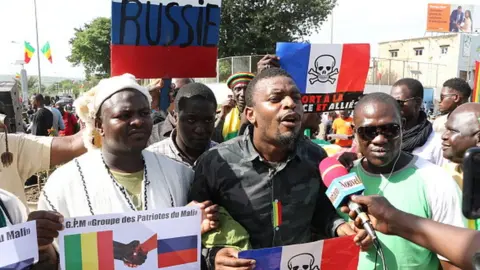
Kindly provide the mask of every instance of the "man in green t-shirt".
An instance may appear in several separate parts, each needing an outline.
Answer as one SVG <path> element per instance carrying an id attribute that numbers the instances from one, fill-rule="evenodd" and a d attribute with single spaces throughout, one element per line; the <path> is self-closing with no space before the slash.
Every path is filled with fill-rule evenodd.
<path id="1" fill-rule="evenodd" d="M 401 151 L 403 123 L 399 105 L 396 100 L 386 93 L 372 93 L 362 98 L 355 107 L 354 120 L 355 129 L 359 150 L 364 157 L 356 163 L 352 169 L 364 183 L 365 188 L 364 195 L 381 195 L 387 198 L 393 206 L 405 212 L 442 223 L 460 227 L 464 227 L 464 221 L 461 211 L 459 190 L 452 178 L 439 167 L 417 156 Z M 387 266 L 389 270 L 402 269 L 414 269 L 437 270 L 441 266 L 445 269 L 457 269 L 445 259 L 420 246 L 398 237 L 378 233 L 378 237 L 383 247 Z M 369 252 L 360 254 L 359 269 L 371 270 L 381 266 L 380 260 L 376 260 L 376 251 L 372 248 Z"/>

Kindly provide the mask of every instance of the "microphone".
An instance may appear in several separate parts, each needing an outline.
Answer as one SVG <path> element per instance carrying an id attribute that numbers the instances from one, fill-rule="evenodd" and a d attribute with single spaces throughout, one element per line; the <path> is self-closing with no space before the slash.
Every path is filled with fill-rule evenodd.
<path id="1" fill-rule="evenodd" d="M 360 205 L 350 200 L 351 196 L 363 194 L 365 187 L 355 172 L 349 173 L 345 167 L 339 163 L 335 157 L 328 157 L 323 159 L 319 165 L 319 170 L 324 183 L 328 188 L 326 192 L 327 197 L 329 198 L 335 208 L 338 208 L 342 206 L 347 205 L 349 209 L 355 211 L 362 222 L 363 227 L 372 238 L 372 240 L 376 240 L 377 236 L 366 213 L 365 213 Z"/>

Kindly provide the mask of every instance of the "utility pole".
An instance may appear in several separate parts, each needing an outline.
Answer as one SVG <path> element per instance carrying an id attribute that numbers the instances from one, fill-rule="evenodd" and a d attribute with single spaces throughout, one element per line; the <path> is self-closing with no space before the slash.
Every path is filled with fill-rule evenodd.
<path id="1" fill-rule="evenodd" d="M 37 61 L 38 61 L 37 65 L 38 69 L 38 83 L 39 95 L 42 91 L 41 86 L 42 88 L 41 77 L 41 70 L 40 55 L 41 51 L 39 43 L 38 24 L 36 0 L 33 0 L 35 13 L 35 18 L 36 36 L 37 54 Z"/>

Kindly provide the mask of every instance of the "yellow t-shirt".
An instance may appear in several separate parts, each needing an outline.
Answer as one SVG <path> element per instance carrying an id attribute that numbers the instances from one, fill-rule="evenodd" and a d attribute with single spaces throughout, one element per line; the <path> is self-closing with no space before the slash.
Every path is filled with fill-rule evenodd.
<path id="1" fill-rule="evenodd" d="M 343 135 L 347 135 L 349 136 L 353 135 L 353 129 L 352 127 L 353 119 L 350 117 L 346 119 L 340 117 L 336 119 L 335 119 L 332 125 L 332 128 L 335 132 L 335 134 Z M 334 143 L 342 147 L 349 147 L 353 144 L 353 140 L 343 140 L 337 139 Z"/>
<path id="2" fill-rule="evenodd" d="M 131 199 L 133 204 L 138 211 L 143 210 L 142 189 L 142 185 L 144 170 L 132 173 L 126 173 L 114 171 L 111 170 L 111 172 L 117 182 L 124 187 Z"/>
<path id="3" fill-rule="evenodd" d="M 448 163 L 443 166 L 443 167 L 452 177 L 457 183 L 462 191 L 463 188 L 463 173 L 460 168 L 458 164 L 454 163 Z M 467 221 L 467 225 L 469 229 L 476 230 L 480 230 L 479 226 L 477 224 L 479 220 L 472 220 L 468 219 Z"/>

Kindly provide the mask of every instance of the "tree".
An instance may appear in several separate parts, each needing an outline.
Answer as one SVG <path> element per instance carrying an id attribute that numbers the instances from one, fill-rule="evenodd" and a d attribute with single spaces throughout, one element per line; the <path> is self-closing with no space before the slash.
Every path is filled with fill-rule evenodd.
<path id="1" fill-rule="evenodd" d="M 281 42 L 304 41 L 303 38 L 319 31 L 322 24 L 335 5 L 336 0 L 222 0 L 222 7 L 219 49 L 219 57 L 258 54 L 262 55 L 274 52 L 276 46 L 276 42 Z"/>
<path id="2" fill-rule="evenodd" d="M 31 94 L 38 93 L 38 85 L 39 81 L 37 76 L 28 76 L 27 83 L 28 90 L 28 94 Z M 43 93 L 46 89 L 45 85 L 42 84 L 41 88 L 42 92 Z M 20 79 L 16 78 L 15 77 L 15 81 L 21 86 L 21 83 Z"/>
<path id="3" fill-rule="evenodd" d="M 87 79 L 91 76 L 102 77 L 108 77 L 110 74 L 110 44 L 111 36 L 110 32 L 111 24 L 111 19 L 101 17 L 93 20 L 91 23 L 85 24 L 83 28 L 74 28 L 75 33 L 73 38 L 69 41 L 71 45 L 71 55 L 67 57 L 67 60 L 75 66 L 82 64 L 84 66 Z"/>

